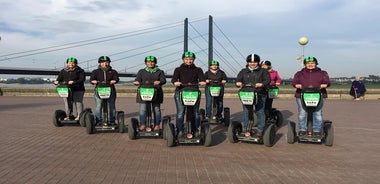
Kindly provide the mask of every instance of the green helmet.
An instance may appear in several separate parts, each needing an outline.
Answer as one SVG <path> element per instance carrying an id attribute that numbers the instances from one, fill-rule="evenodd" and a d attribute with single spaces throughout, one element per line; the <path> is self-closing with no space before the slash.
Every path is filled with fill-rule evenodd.
<path id="1" fill-rule="evenodd" d="M 304 64 L 305 64 L 309 62 L 315 62 L 317 66 L 318 64 L 318 62 L 316 58 L 312 56 L 311 56 L 304 58 L 304 62 L 303 60 Z"/>
<path id="2" fill-rule="evenodd" d="M 156 65 L 157 63 L 157 58 L 154 56 L 146 56 L 144 62 L 151 61 L 153 61 Z"/>
<path id="3" fill-rule="evenodd" d="M 209 65 L 209 66 L 214 65 L 219 66 L 219 62 L 215 60 L 212 60 Z"/>
<path id="4" fill-rule="evenodd" d="M 190 57 L 191 59 L 192 57 L 194 61 L 196 57 L 194 53 L 189 51 L 187 51 L 183 53 L 182 58 L 182 59 Z"/>
<path id="5" fill-rule="evenodd" d="M 71 62 L 77 64 L 78 62 L 76 58 L 72 57 L 71 57 L 67 59 L 66 62 L 67 63 Z"/>

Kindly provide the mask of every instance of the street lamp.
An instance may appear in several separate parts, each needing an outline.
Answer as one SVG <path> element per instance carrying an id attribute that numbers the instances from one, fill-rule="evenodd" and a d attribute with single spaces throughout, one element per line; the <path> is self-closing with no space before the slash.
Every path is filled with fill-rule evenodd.
<path id="1" fill-rule="evenodd" d="M 300 48 L 302 48 L 301 52 L 301 56 L 299 56 L 295 59 L 297 60 L 300 60 L 301 62 L 301 67 L 303 67 L 304 53 L 304 47 L 307 43 L 308 44 L 309 41 L 307 37 L 303 36 L 302 38 L 301 36 L 298 40 L 298 42 L 302 47 Z"/>

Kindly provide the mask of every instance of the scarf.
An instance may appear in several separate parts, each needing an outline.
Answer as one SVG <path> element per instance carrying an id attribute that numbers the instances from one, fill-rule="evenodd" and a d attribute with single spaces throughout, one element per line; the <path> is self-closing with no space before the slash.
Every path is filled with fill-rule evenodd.
<path id="1" fill-rule="evenodd" d="M 160 69 L 156 66 L 153 68 L 145 67 L 145 70 L 150 73 L 153 73 L 159 70 Z"/>
<path id="2" fill-rule="evenodd" d="M 216 74 L 218 71 L 218 69 L 214 70 L 210 69 L 210 71 L 214 74 Z"/>
<path id="3" fill-rule="evenodd" d="M 74 71 L 77 67 L 69 68 L 70 67 L 65 67 L 64 69 L 66 72 L 70 72 Z"/>

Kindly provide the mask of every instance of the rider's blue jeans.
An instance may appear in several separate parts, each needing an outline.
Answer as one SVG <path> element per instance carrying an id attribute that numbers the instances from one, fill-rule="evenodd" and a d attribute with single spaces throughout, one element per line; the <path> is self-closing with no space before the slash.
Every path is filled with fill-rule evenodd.
<path id="1" fill-rule="evenodd" d="M 109 108 L 108 118 L 109 122 L 114 123 L 115 121 L 116 109 L 115 107 L 116 95 L 117 97 L 116 92 L 112 91 L 109 99 L 103 101 L 108 101 L 108 110 Z M 95 106 L 95 114 L 96 122 L 98 123 L 103 121 L 102 112 L 102 102 L 103 100 L 99 98 L 99 97 L 96 91 L 94 94 Z"/>
<path id="2" fill-rule="evenodd" d="M 298 107 L 298 120 L 299 130 L 302 131 L 307 131 L 307 113 L 303 107 L 302 104 L 301 98 L 296 98 L 296 102 Z M 323 98 L 323 99 L 319 105 L 316 109 L 316 110 L 313 114 L 313 132 L 319 132 L 321 131 L 322 119 L 322 111 L 323 105 L 325 102 L 325 98 Z"/>
<path id="3" fill-rule="evenodd" d="M 176 106 L 177 111 L 176 118 L 176 123 L 177 131 L 180 132 L 184 132 L 185 128 L 184 125 L 185 107 L 182 103 L 180 95 L 180 91 L 176 91 L 174 95 L 174 98 Z M 198 129 L 200 125 L 199 107 L 200 101 L 200 100 L 192 107 L 193 109 L 193 117 L 192 122 L 196 122 L 191 124 L 192 127 L 191 127 L 193 131 Z"/>
<path id="4" fill-rule="evenodd" d="M 264 112 L 266 97 L 267 99 L 266 95 L 258 94 L 257 97 L 257 102 L 255 106 L 255 111 L 257 118 L 257 127 L 260 132 L 263 132 L 265 125 L 265 110 Z M 248 105 L 250 106 L 244 105 L 243 106 L 243 121 L 242 123 L 243 127 L 243 131 L 251 127 L 248 127 L 250 119 L 252 122 L 253 120 L 253 105 Z M 250 108 L 251 110 L 248 109 Z"/>
<path id="5" fill-rule="evenodd" d="M 211 117 L 212 113 L 212 100 L 214 97 L 212 97 L 209 91 L 209 87 L 207 87 L 205 88 L 206 106 L 206 114 L 204 114 L 208 117 Z M 217 112 L 216 117 L 222 117 L 223 107 L 223 101 L 224 91 L 222 87 L 222 91 L 221 89 L 219 97 L 216 97 L 216 102 Z"/>
<path id="6" fill-rule="evenodd" d="M 151 111 L 153 112 L 153 117 L 151 118 L 154 118 L 154 125 L 160 125 L 161 119 L 160 103 L 149 103 L 152 107 Z M 146 125 L 147 121 L 147 113 L 146 115 L 148 103 L 146 103 L 142 102 L 144 103 L 140 103 L 139 113 L 140 125 Z"/>

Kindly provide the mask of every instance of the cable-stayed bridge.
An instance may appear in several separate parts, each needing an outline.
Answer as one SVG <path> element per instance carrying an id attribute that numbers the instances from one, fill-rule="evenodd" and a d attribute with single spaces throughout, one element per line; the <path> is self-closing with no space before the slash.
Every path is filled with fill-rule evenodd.
<path id="1" fill-rule="evenodd" d="M 174 69 L 182 63 L 181 56 L 184 51 L 193 51 L 196 55 L 195 64 L 200 67 L 205 71 L 208 69 L 208 63 L 212 60 L 216 60 L 220 62 L 220 68 L 225 71 L 229 78 L 234 78 L 241 68 L 245 67 L 245 58 L 227 35 L 210 15 L 208 18 L 190 21 L 186 18 L 184 21 L 168 24 L 122 33 L 112 35 L 108 35 L 95 38 L 56 45 L 0 55 L 0 74 L 37 75 L 57 75 L 65 65 L 66 58 L 71 57 L 76 57 L 79 61 L 79 66 L 86 70 L 86 76 L 94 69 L 98 67 L 97 58 L 102 55 L 93 53 L 103 53 L 111 58 L 111 66 L 119 72 L 121 77 L 134 77 L 138 70 L 146 66 L 143 62 L 146 55 L 155 55 L 158 59 L 158 64 L 159 68 L 165 71 L 166 75 L 170 78 Z M 107 52 L 101 51 L 107 48 Z"/>

